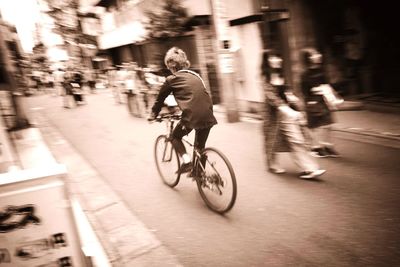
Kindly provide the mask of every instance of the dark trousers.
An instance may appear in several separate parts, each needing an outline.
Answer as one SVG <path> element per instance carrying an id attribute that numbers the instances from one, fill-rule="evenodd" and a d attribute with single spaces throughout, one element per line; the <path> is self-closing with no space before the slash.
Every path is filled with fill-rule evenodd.
<path id="1" fill-rule="evenodd" d="M 174 129 L 172 134 L 173 138 L 172 143 L 174 147 L 180 156 L 181 156 L 186 153 L 186 149 L 182 141 L 182 137 L 189 134 L 193 129 L 185 127 L 181 122 L 179 122 Z M 211 129 L 211 127 L 207 128 L 201 129 L 195 129 L 195 143 L 194 145 L 196 148 L 201 150 L 205 148 L 205 145 Z"/>

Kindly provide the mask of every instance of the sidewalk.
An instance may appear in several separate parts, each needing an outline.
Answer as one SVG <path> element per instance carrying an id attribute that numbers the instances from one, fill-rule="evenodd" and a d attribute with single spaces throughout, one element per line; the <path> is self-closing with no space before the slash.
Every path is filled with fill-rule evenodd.
<path id="1" fill-rule="evenodd" d="M 68 187 L 73 199 L 77 199 L 90 223 L 103 248 L 107 255 L 109 263 L 113 266 L 119 267 L 140 266 L 181 266 L 176 257 L 172 255 L 146 226 L 142 222 L 138 220 L 134 214 L 96 171 L 61 134 L 54 126 L 50 124 L 42 110 L 34 110 L 30 115 L 30 122 L 39 129 L 44 141 L 56 160 L 56 161 L 66 165 L 68 173 Z M 95 266 L 107 266 L 107 263 L 103 263 Z"/>
<path id="2" fill-rule="evenodd" d="M 349 139 L 356 141 L 370 143 L 389 147 L 400 148 L 400 105 L 396 106 L 393 105 L 389 106 L 382 102 L 378 102 L 346 101 L 344 106 L 339 111 L 335 112 L 336 122 L 333 126 L 334 136 L 338 138 Z M 240 113 L 241 120 L 252 120 L 261 121 L 262 119 L 261 115 L 253 113 Z M 213 110 L 217 113 L 224 114 L 224 110 L 218 106 Z"/>
<path id="3" fill-rule="evenodd" d="M 360 110 L 356 111 L 342 111 L 336 112 L 337 123 L 334 126 L 335 135 L 338 137 L 357 141 L 370 143 L 387 146 L 389 147 L 400 148 L 400 115 L 395 113 L 384 113 L 367 110 Z"/>

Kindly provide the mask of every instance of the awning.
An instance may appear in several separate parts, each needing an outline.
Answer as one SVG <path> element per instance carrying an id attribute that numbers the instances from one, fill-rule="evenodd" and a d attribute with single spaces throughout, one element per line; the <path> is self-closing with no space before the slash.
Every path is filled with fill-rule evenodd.
<path id="1" fill-rule="evenodd" d="M 145 35 L 146 31 L 144 27 L 141 23 L 136 21 L 122 27 L 117 28 L 111 31 L 103 33 L 98 39 L 98 45 L 100 49 L 108 49 L 125 45 L 136 43 L 144 40 Z"/>
<path id="2" fill-rule="evenodd" d="M 203 25 L 210 25 L 211 23 L 211 15 L 194 15 L 196 16 L 192 16 L 185 24 L 186 27 L 198 26 Z"/>
<path id="3" fill-rule="evenodd" d="M 97 14 L 93 12 L 78 12 L 78 16 L 84 18 L 93 18 L 97 19 L 99 18 Z"/>
<path id="4" fill-rule="evenodd" d="M 107 8 L 111 6 L 116 5 L 116 0 L 101 0 L 94 6 L 101 6 Z"/>
<path id="5" fill-rule="evenodd" d="M 235 19 L 229 20 L 230 26 L 236 26 L 251 23 L 263 21 L 273 22 L 274 21 L 286 20 L 290 18 L 289 10 L 285 9 L 269 9 L 261 13 L 255 14 Z"/>

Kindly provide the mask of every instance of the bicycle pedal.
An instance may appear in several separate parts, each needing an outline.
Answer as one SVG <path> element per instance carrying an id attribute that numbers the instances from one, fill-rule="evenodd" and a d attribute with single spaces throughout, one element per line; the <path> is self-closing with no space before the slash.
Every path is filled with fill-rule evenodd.
<path id="1" fill-rule="evenodd" d="M 192 163 L 190 162 L 191 163 L 186 163 L 182 164 L 178 170 L 176 172 L 177 174 L 181 174 L 189 172 L 191 172 L 192 167 Z"/>

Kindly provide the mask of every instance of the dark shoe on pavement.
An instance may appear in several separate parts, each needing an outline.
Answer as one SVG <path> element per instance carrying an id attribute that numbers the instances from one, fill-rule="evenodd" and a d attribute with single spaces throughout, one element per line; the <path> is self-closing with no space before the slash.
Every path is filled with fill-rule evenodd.
<path id="1" fill-rule="evenodd" d="M 302 179 L 313 179 L 318 177 L 319 176 L 320 176 L 326 172 L 326 170 L 320 169 L 319 170 L 309 171 L 305 171 L 301 173 L 299 177 Z"/>
<path id="2" fill-rule="evenodd" d="M 311 154 L 313 157 L 317 157 L 321 158 L 328 157 L 329 155 L 326 150 L 325 147 L 318 147 L 316 148 L 312 148 L 311 150 Z"/>
<path id="3" fill-rule="evenodd" d="M 340 157 L 340 154 L 332 147 L 325 147 L 326 154 L 330 157 Z"/>
<path id="4" fill-rule="evenodd" d="M 179 169 L 176 173 L 180 174 L 188 172 L 192 170 L 192 164 L 190 161 L 189 163 L 185 163 L 181 164 L 180 168 Z"/>

